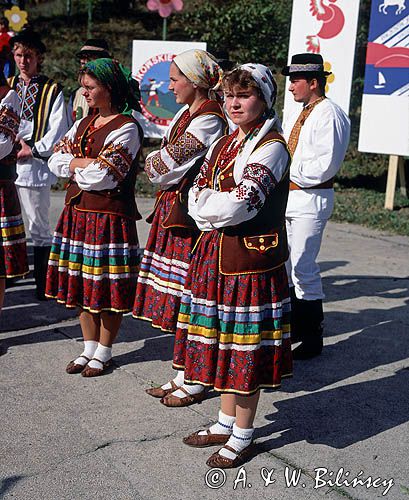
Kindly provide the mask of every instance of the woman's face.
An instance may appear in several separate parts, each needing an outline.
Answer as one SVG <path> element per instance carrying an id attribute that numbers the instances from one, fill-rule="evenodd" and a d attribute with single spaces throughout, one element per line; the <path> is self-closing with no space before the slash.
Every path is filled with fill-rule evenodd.
<path id="1" fill-rule="evenodd" d="M 196 97 L 196 90 L 193 85 L 182 73 L 173 61 L 170 66 L 169 78 L 170 78 L 169 90 L 170 90 L 174 93 L 177 103 L 182 104 L 186 104 L 191 105 Z"/>
<path id="2" fill-rule="evenodd" d="M 81 80 L 81 84 L 83 88 L 82 93 L 90 108 L 98 108 L 110 106 L 111 98 L 109 90 L 98 81 L 98 80 L 87 74 L 84 74 Z"/>
<path id="3" fill-rule="evenodd" d="M 254 87 L 245 88 L 235 85 L 234 87 L 225 91 L 225 102 L 228 115 L 235 124 L 242 128 L 248 128 L 256 125 L 264 112 L 266 105 L 263 99 L 261 99 L 257 91 Z"/>

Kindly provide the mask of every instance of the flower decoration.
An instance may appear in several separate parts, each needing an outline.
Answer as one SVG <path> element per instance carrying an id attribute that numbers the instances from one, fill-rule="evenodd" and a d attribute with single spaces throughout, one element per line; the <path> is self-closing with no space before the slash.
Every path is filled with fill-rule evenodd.
<path id="1" fill-rule="evenodd" d="M 4 15 L 9 20 L 10 28 L 15 31 L 20 31 L 27 22 L 28 13 L 26 11 L 22 10 L 17 6 L 12 6 L 12 9 L 5 10 Z"/>
<path id="2" fill-rule="evenodd" d="M 325 92 L 327 93 L 329 90 L 329 85 L 333 83 L 335 79 L 335 75 L 333 73 L 327 77 L 326 81 Z M 324 63 L 324 71 L 330 72 L 331 70 L 332 64 L 326 61 Z"/>
<path id="3" fill-rule="evenodd" d="M 159 15 L 164 18 L 168 17 L 173 11 L 181 11 L 183 8 L 183 0 L 148 0 L 147 4 L 147 8 L 152 11 L 159 10 Z"/>

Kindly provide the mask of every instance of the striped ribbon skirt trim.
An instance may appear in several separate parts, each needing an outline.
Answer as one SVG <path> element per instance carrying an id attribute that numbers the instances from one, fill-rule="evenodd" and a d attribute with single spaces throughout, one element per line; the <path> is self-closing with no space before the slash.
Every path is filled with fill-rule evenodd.
<path id="1" fill-rule="evenodd" d="M 16 189 L 13 182 L 4 182 L 0 184 L 0 278 L 6 278 L 25 276 L 29 271 L 27 257 L 27 253 L 25 232 L 20 205 Z"/>
<path id="2" fill-rule="evenodd" d="M 205 234 L 198 245 L 189 270 L 181 303 L 176 332 L 174 355 L 174 368 L 185 369 L 185 380 L 189 383 L 198 383 L 208 386 L 213 386 L 217 391 L 241 394 L 251 394 L 263 387 L 278 388 L 282 378 L 292 374 L 291 342 L 290 337 L 290 301 L 285 267 L 264 273 L 233 276 L 224 276 L 219 273 L 218 266 L 219 232 L 214 231 Z"/>
<path id="3" fill-rule="evenodd" d="M 139 267 L 138 242 L 135 222 L 116 215 L 77 211 L 71 207 L 65 207 L 54 234 L 48 267 L 46 295 L 69 307 L 80 307 L 94 313 L 105 311 L 127 312 L 131 310 L 134 299 L 137 275 Z"/>
<path id="4" fill-rule="evenodd" d="M 190 255 L 195 239 L 193 232 L 187 229 L 163 229 L 162 224 L 169 214 L 174 195 L 174 193 L 164 193 L 156 209 L 145 251 L 141 263 L 137 284 L 133 314 L 135 318 L 143 319 L 151 322 L 153 326 L 166 331 L 174 332 L 176 328 L 177 317 L 185 281 L 189 267 Z"/>

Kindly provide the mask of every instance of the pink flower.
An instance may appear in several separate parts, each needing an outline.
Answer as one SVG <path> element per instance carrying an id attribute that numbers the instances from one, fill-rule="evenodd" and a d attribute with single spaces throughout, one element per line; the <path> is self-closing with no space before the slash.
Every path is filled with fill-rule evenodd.
<path id="1" fill-rule="evenodd" d="M 152 11 L 158 10 L 160 16 L 164 18 L 169 16 L 173 11 L 181 11 L 183 8 L 183 0 L 148 0 L 147 4 L 147 8 Z"/>

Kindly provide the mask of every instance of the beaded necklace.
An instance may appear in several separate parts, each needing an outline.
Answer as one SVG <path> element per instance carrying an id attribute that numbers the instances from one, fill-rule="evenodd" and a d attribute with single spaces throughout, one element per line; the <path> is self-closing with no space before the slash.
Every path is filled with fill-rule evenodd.
<path id="1" fill-rule="evenodd" d="M 237 155 L 242 144 L 244 139 L 238 142 L 237 137 L 239 131 L 238 129 L 232 133 L 228 138 L 226 142 L 223 146 L 220 152 L 218 159 L 218 165 L 219 170 L 224 170 L 234 159 Z"/>
<path id="2" fill-rule="evenodd" d="M 183 133 L 184 133 L 186 126 L 189 122 L 191 118 L 191 116 L 188 108 L 181 116 L 181 117 L 177 126 L 175 137 L 176 138 L 177 138 Z M 207 100 L 203 102 L 196 112 L 194 113 L 195 115 L 200 114 L 200 112 L 205 105 L 210 101 L 208 98 Z"/>

